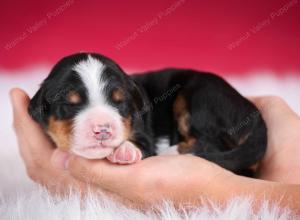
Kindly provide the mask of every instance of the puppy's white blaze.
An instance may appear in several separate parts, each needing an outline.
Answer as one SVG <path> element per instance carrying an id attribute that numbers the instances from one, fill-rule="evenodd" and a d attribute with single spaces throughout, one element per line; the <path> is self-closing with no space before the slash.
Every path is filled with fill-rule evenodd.
<path id="1" fill-rule="evenodd" d="M 106 83 L 102 80 L 101 81 L 101 76 L 105 68 L 104 64 L 98 60 L 94 58 L 89 55 L 87 60 L 82 61 L 77 64 L 76 65 L 73 69 L 74 70 L 78 73 L 84 84 L 87 89 L 90 105 L 96 106 L 94 105 L 105 105 L 106 103 L 105 96 L 104 98 L 103 91 Z"/>
<path id="2" fill-rule="evenodd" d="M 104 89 L 107 83 L 101 77 L 105 68 L 105 66 L 102 62 L 97 59 L 94 58 L 90 55 L 88 55 L 88 59 L 80 62 L 74 66 L 73 70 L 77 72 L 84 84 L 87 89 L 88 96 L 89 100 L 89 106 L 86 107 L 89 108 L 97 106 L 102 106 L 110 110 L 115 113 L 118 113 L 117 109 L 116 109 L 112 106 L 108 104 L 104 94 Z"/>
<path id="3" fill-rule="evenodd" d="M 99 117 L 100 116 L 95 113 L 95 109 L 99 109 L 100 112 L 105 112 L 106 115 L 109 116 L 117 127 L 118 128 L 115 129 L 119 131 L 117 135 L 112 142 L 112 144 L 120 144 L 123 140 L 123 136 L 124 132 L 123 129 L 122 118 L 116 108 L 110 105 L 107 101 L 104 89 L 108 83 L 101 77 L 105 69 L 105 65 L 100 61 L 96 59 L 89 55 L 87 59 L 76 64 L 73 68 L 77 73 L 81 79 L 87 91 L 89 103 L 74 119 L 74 136 L 72 142 L 72 144 L 75 149 L 82 148 L 84 144 L 93 142 L 95 140 L 85 140 L 84 134 L 90 132 L 90 128 L 87 127 L 88 124 L 92 124 L 95 119 L 96 123 Z M 92 155 L 88 156 L 91 158 Z M 75 140 L 80 140 L 79 142 Z M 98 152 L 100 154 L 102 152 Z"/>

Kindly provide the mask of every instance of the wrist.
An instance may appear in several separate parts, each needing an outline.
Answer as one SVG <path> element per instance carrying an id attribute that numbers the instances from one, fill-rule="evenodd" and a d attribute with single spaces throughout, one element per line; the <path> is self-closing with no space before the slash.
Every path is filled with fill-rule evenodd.
<path id="1" fill-rule="evenodd" d="M 300 213 L 300 204 L 299 200 L 300 196 L 300 185 L 287 184 L 276 182 L 268 181 L 240 176 L 235 175 L 231 180 L 227 191 L 224 191 L 224 196 L 221 202 L 225 202 L 232 198 L 237 197 L 247 197 L 253 199 L 253 209 L 258 210 L 261 206 L 264 201 L 268 201 L 270 204 L 274 203 L 279 205 L 283 208 L 288 208 L 296 212 L 296 213 Z"/>

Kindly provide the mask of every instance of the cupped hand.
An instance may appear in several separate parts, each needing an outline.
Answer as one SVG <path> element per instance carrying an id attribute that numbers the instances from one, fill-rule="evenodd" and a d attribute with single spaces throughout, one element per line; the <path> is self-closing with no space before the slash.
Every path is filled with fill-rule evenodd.
<path id="1" fill-rule="evenodd" d="M 226 181 L 235 176 L 234 174 L 222 168 L 215 164 L 201 158 L 189 155 L 167 156 L 160 156 L 150 157 L 131 165 L 121 165 L 113 164 L 105 160 L 89 160 L 73 155 L 66 162 L 66 168 L 74 178 L 90 183 L 95 186 L 113 193 L 120 197 L 132 202 L 133 205 L 139 205 L 142 207 L 156 203 L 164 199 L 172 201 L 176 204 L 180 204 L 184 203 L 193 204 L 200 202 L 200 195 L 203 196 L 207 195 L 210 198 L 221 195 L 221 188 L 226 187 Z"/>
<path id="2" fill-rule="evenodd" d="M 163 156 L 151 157 L 132 165 L 123 165 L 113 164 L 105 160 L 89 160 L 58 150 L 45 134 L 43 130 L 30 116 L 27 110 L 29 102 L 29 98 L 25 92 L 19 89 L 13 89 L 10 94 L 14 113 L 14 120 L 13 124 L 18 141 L 20 152 L 25 164 L 27 172 L 30 178 L 46 187 L 52 191 L 62 193 L 69 192 L 70 187 L 76 190 L 83 191 L 90 187 L 95 191 L 99 190 L 110 195 L 123 202 L 129 202 L 130 205 L 138 205 L 151 204 L 163 198 L 175 201 L 190 202 L 188 201 L 197 200 L 194 195 L 208 195 L 217 191 L 217 184 L 233 174 L 214 164 L 201 158 L 187 155 L 173 156 Z M 216 184 L 216 188 L 211 186 Z"/>
<path id="3" fill-rule="evenodd" d="M 210 162 L 200 158 L 187 155 L 180 155 L 178 156 L 161 156 L 151 157 L 130 166 L 122 166 L 110 164 L 106 161 L 91 161 L 74 156 L 70 157 L 67 163 L 67 168 L 72 175 L 79 180 L 91 182 L 100 188 L 104 188 L 130 200 L 142 203 L 153 202 L 160 200 L 162 198 L 167 198 L 177 203 L 195 200 L 198 195 L 220 198 L 226 194 L 226 184 L 230 185 L 232 183 L 231 179 L 239 183 L 243 178 L 239 178 L 230 172 Z M 300 183 L 300 149 L 299 145 L 300 141 L 300 119 L 280 97 L 256 97 L 251 99 L 258 107 L 267 125 L 268 133 L 268 142 L 267 151 L 261 165 L 259 178 L 275 182 L 288 183 Z"/>
<path id="4" fill-rule="evenodd" d="M 300 184 L 300 118 L 287 104 L 284 100 L 278 97 L 270 96 L 268 97 L 255 97 L 251 99 L 260 110 L 262 116 L 266 123 L 268 131 L 268 142 L 267 151 L 261 165 L 259 178 L 276 182 Z"/>
<path id="5" fill-rule="evenodd" d="M 220 201 L 232 187 L 233 182 L 237 187 L 233 192 L 234 195 L 239 187 L 251 185 L 247 179 L 238 177 L 232 173 L 212 163 L 201 158 L 187 155 L 180 155 L 178 156 L 161 156 L 151 157 L 130 166 L 123 166 L 111 164 L 104 160 L 100 161 L 91 161 L 75 156 L 71 156 L 66 162 L 66 167 L 70 174 L 77 179 L 91 183 L 97 187 L 108 190 L 121 197 L 136 203 L 145 205 L 155 203 L 163 198 L 168 199 L 178 204 L 189 202 L 194 203 L 200 197 L 206 196 L 211 199 L 216 198 Z M 300 119 L 288 106 L 281 98 L 275 97 L 256 97 L 251 100 L 258 106 L 267 125 L 268 131 L 268 149 L 264 159 L 263 159 L 259 178 L 276 182 L 287 183 L 300 183 L 299 178 L 300 163 L 298 142 L 300 144 Z"/>
<path id="6" fill-rule="evenodd" d="M 21 155 L 23 159 L 29 176 L 35 181 L 40 183 L 53 191 L 68 192 L 70 187 L 83 191 L 88 187 L 101 190 L 141 205 L 153 204 L 163 198 L 171 200 L 177 203 L 193 203 L 201 196 L 215 197 L 220 198 L 226 189 L 226 185 L 230 179 L 238 180 L 235 175 L 212 163 L 201 158 L 188 155 L 151 157 L 131 165 L 122 165 L 112 164 L 105 160 L 89 160 L 57 150 L 49 140 L 39 125 L 30 118 L 27 109 L 30 100 L 24 91 L 15 89 L 10 92 L 14 111 L 14 126 L 18 141 Z M 300 167 L 300 153 L 299 144 L 300 118 L 278 97 L 259 97 L 251 99 L 260 109 L 268 129 L 268 149 L 260 170 L 260 177 L 263 179 L 289 183 L 299 183 L 299 175 L 296 175 Z"/>
<path id="7" fill-rule="evenodd" d="M 84 183 L 75 179 L 67 172 L 59 168 L 68 155 L 67 153 L 57 151 L 43 131 L 43 130 L 37 123 L 33 121 L 29 114 L 27 109 L 30 101 L 28 95 L 23 91 L 19 89 L 12 89 L 10 93 L 13 110 L 13 125 L 17 138 L 21 156 L 25 164 L 28 176 L 33 180 L 45 186 L 52 191 L 66 192 L 66 186 L 80 189 L 84 187 Z M 58 167 L 53 166 L 53 164 L 57 165 Z"/>

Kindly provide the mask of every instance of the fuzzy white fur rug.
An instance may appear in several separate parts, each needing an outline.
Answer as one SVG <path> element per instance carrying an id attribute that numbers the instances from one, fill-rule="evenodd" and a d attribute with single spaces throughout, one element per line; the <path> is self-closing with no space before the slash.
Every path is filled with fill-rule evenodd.
<path id="1" fill-rule="evenodd" d="M 104 196 L 96 198 L 96 195 L 89 195 L 84 201 L 80 201 L 79 196 L 74 193 L 63 199 L 51 196 L 46 190 L 42 189 L 27 178 L 23 165 L 18 153 L 17 145 L 12 128 L 12 114 L 8 96 L 9 89 L 13 87 L 20 87 L 26 90 L 32 96 L 37 89 L 38 85 L 48 72 L 49 68 L 37 68 L 23 71 L 30 73 L 25 75 L 14 74 L 9 76 L 7 71 L 0 70 L 0 101 L 1 105 L 0 112 L 0 138 L 1 142 L 0 151 L 0 220 L 12 219 L 29 220 L 38 219 L 40 220 L 49 219 L 53 220 L 60 219 L 68 220 L 87 219 L 91 220 L 96 219 L 123 219 L 138 220 L 145 219 L 150 220 L 163 219 L 167 220 L 192 219 L 223 219 L 278 219 L 282 220 L 289 219 L 300 219 L 300 216 L 296 216 L 287 209 L 276 204 L 266 201 L 256 213 L 252 209 L 252 202 L 250 198 L 236 198 L 228 202 L 227 206 L 222 208 L 216 204 L 208 203 L 208 206 L 196 207 L 191 211 L 175 210 L 172 204 L 166 202 L 159 208 L 159 212 L 152 210 L 145 212 L 126 208 L 120 204 L 114 202 Z M 296 112 L 300 113 L 300 103 L 299 99 L 300 91 L 300 76 L 295 74 L 284 78 L 279 78 L 274 76 L 265 70 L 264 72 L 257 72 L 246 78 L 232 77 L 228 79 L 243 95 L 278 95 L 284 98 Z"/>

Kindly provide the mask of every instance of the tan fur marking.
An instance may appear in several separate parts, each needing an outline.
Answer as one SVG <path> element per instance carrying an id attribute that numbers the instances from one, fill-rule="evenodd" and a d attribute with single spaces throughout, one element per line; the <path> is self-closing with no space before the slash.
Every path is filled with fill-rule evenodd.
<path id="1" fill-rule="evenodd" d="M 115 101 L 120 102 L 118 101 L 123 101 L 124 99 L 124 91 L 123 93 L 122 89 L 118 89 L 120 88 L 116 89 L 115 89 L 112 94 L 112 99 Z"/>
<path id="2" fill-rule="evenodd" d="M 227 147 L 231 149 L 233 149 L 237 147 L 238 147 L 246 142 L 250 134 L 250 133 L 246 135 L 241 137 L 236 144 L 236 141 L 233 141 L 229 139 L 226 139 L 224 140 Z"/>
<path id="3" fill-rule="evenodd" d="M 189 136 L 189 123 L 188 121 L 190 116 L 187 109 L 187 104 L 185 99 L 182 95 L 178 95 L 178 96 L 175 101 L 173 109 L 175 119 L 177 120 L 178 124 L 178 130 L 181 135 L 186 138 L 190 137 Z"/>
<path id="4" fill-rule="evenodd" d="M 75 91 L 70 91 L 67 96 L 68 103 L 69 102 L 73 104 L 76 104 L 80 102 L 81 100 L 81 98 L 79 94 Z"/>
<path id="5" fill-rule="evenodd" d="M 186 142 L 182 142 L 178 144 L 178 152 L 181 154 L 183 154 L 191 152 L 194 146 L 195 146 L 196 140 L 195 138 L 189 138 L 184 141 Z"/>
<path id="6" fill-rule="evenodd" d="M 248 134 L 240 138 L 238 144 L 239 146 L 245 143 L 248 138 L 250 134 L 249 132 Z"/>
<path id="7" fill-rule="evenodd" d="M 187 113 L 185 113 L 179 117 L 178 120 L 178 129 L 181 135 L 186 138 L 189 137 L 189 124 L 188 119 L 189 121 L 189 114 Z"/>
<path id="8" fill-rule="evenodd" d="M 50 117 L 49 120 L 49 126 L 47 132 L 57 146 L 59 148 L 63 150 L 68 150 L 70 147 L 70 141 L 72 133 L 72 122 L 69 120 L 57 120 L 53 117 Z"/>
<path id="9" fill-rule="evenodd" d="M 132 138 L 132 134 L 131 121 L 131 117 L 127 118 L 125 118 L 123 119 L 124 133 L 124 140 L 130 140 L 128 139 Z"/>
<path id="10" fill-rule="evenodd" d="M 174 103 L 173 109 L 174 115 L 174 116 L 177 120 L 183 113 L 187 111 L 187 104 L 185 99 L 182 95 L 178 95 Z"/>
<path id="11" fill-rule="evenodd" d="M 256 173 L 259 167 L 260 163 L 259 162 L 255 164 L 248 168 L 251 170 L 255 173 Z"/>
<path id="12" fill-rule="evenodd" d="M 187 106 L 186 100 L 182 95 L 178 95 L 174 103 L 173 110 L 175 119 L 177 120 L 179 133 L 183 136 L 184 140 L 184 141 L 178 144 L 178 151 L 181 155 L 182 154 L 188 153 L 192 151 L 193 147 L 195 147 L 196 139 L 190 135 L 189 131 L 190 129 L 189 121 L 190 115 L 188 111 Z"/>

